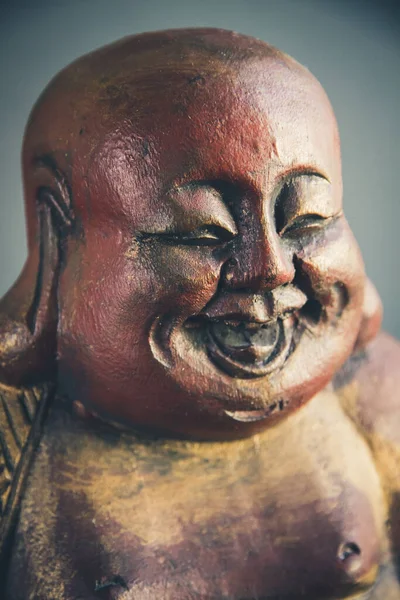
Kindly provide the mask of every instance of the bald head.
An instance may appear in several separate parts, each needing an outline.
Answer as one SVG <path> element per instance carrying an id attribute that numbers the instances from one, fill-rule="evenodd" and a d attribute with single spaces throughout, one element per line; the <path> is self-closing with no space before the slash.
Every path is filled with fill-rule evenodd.
<path id="1" fill-rule="evenodd" d="M 51 182 L 56 177 L 62 214 L 69 214 L 72 220 L 71 193 L 77 194 L 77 183 L 86 178 L 94 155 L 104 143 L 108 136 L 130 123 L 141 139 L 146 139 L 145 129 L 153 123 L 156 115 L 181 118 L 197 98 L 201 103 L 216 103 L 218 95 L 229 93 L 240 95 L 243 103 L 249 100 L 240 92 L 243 87 L 243 75 L 254 79 L 255 68 L 262 63 L 264 72 L 273 76 L 278 73 L 285 87 L 297 86 L 300 79 L 302 90 L 317 92 L 317 101 L 330 107 L 322 89 L 309 71 L 285 54 L 261 40 L 229 31 L 217 29 L 188 29 L 146 33 L 128 37 L 81 57 L 58 74 L 46 88 L 33 109 L 26 130 L 23 153 L 26 210 L 28 222 L 29 247 L 36 237 L 36 197 L 38 187 L 52 187 Z M 142 149 L 146 155 L 146 140 Z"/>
<path id="2" fill-rule="evenodd" d="M 142 34 L 128 37 L 83 56 L 64 69 L 52 80 L 39 99 L 33 110 L 26 130 L 25 151 L 29 154 L 33 148 L 54 150 L 54 144 L 76 144 L 85 121 L 92 118 L 95 110 L 97 119 L 105 125 L 110 121 L 115 122 L 116 113 L 127 116 L 130 107 L 132 119 L 136 112 L 145 110 L 148 102 L 153 106 L 155 101 L 162 104 L 165 92 L 172 87 L 201 86 L 207 77 L 214 79 L 229 75 L 233 76 L 243 62 L 269 59 L 292 70 L 300 71 L 311 76 L 304 68 L 282 52 L 260 40 L 228 31 L 215 29 L 187 29 Z"/>

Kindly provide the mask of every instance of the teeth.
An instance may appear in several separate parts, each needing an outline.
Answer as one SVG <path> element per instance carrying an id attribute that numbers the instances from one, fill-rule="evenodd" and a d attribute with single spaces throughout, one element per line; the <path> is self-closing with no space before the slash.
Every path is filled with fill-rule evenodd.
<path id="1" fill-rule="evenodd" d="M 230 417 L 237 421 L 244 422 L 253 422 L 261 420 L 265 418 L 270 414 L 271 410 L 268 408 L 263 410 L 245 411 L 230 411 L 224 410 L 225 414 Z"/>
<path id="2" fill-rule="evenodd" d="M 262 361 L 266 361 L 273 352 L 278 342 L 279 336 L 279 323 L 276 321 L 267 325 L 253 324 L 241 322 L 237 324 L 230 322 L 218 321 L 210 323 L 209 328 L 209 332 L 222 351 L 233 358 L 242 362 L 253 363 Z"/>

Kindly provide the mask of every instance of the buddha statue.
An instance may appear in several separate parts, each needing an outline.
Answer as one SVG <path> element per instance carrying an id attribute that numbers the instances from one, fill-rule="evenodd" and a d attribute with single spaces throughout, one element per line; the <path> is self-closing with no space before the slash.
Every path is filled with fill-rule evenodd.
<path id="1" fill-rule="evenodd" d="M 22 150 L 29 254 L 21 276 L 0 303 L 1 598 L 8 600 L 318 600 L 333 599 L 398 600 L 400 543 L 400 344 L 380 330 L 382 307 L 377 293 L 366 276 L 361 255 L 343 212 L 339 137 L 333 112 L 323 89 L 309 71 L 287 55 L 257 39 L 218 29 L 188 29 L 133 35 L 79 59 L 56 76 L 38 100 L 28 122 Z"/>

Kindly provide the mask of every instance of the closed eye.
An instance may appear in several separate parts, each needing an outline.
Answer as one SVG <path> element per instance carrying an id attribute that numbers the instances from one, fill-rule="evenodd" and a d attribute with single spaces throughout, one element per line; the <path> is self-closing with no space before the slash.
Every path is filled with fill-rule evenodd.
<path id="1" fill-rule="evenodd" d="M 331 218 L 324 217 L 318 214 L 307 214 L 298 217 L 293 220 L 285 227 L 278 233 L 281 235 L 296 234 L 301 231 L 308 230 L 316 230 L 321 228 Z"/>
<path id="2" fill-rule="evenodd" d="M 189 232 L 168 233 L 150 234 L 144 234 L 144 237 L 157 237 L 163 241 L 170 244 L 192 246 L 216 246 L 224 244 L 233 239 L 234 235 L 233 233 L 222 227 L 215 225 L 208 225 Z"/>

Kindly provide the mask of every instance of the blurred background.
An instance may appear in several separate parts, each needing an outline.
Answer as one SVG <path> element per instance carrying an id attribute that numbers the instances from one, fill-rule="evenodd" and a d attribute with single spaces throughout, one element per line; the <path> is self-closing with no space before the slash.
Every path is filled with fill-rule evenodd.
<path id="1" fill-rule="evenodd" d="M 384 327 L 400 339 L 400 271 L 398 263 L 400 252 L 400 198 L 397 187 L 400 165 L 400 1 L 370 0 L 56 0 L 0 0 L 0 296 L 4 294 L 18 275 L 25 260 L 26 248 L 20 165 L 20 152 L 24 127 L 31 107 L 50 78 L 65 65 L 82 54 L 126 35 L 146 31 L 176 27 L 211 26 L 221 27 L 256 36 L 277 46 L 307 66 L 323 84 L 333 104 L 341 132 L 346 212 L 362 250 L 369 275 L 376 285 L 383 299 L 385 310 Z"/>

